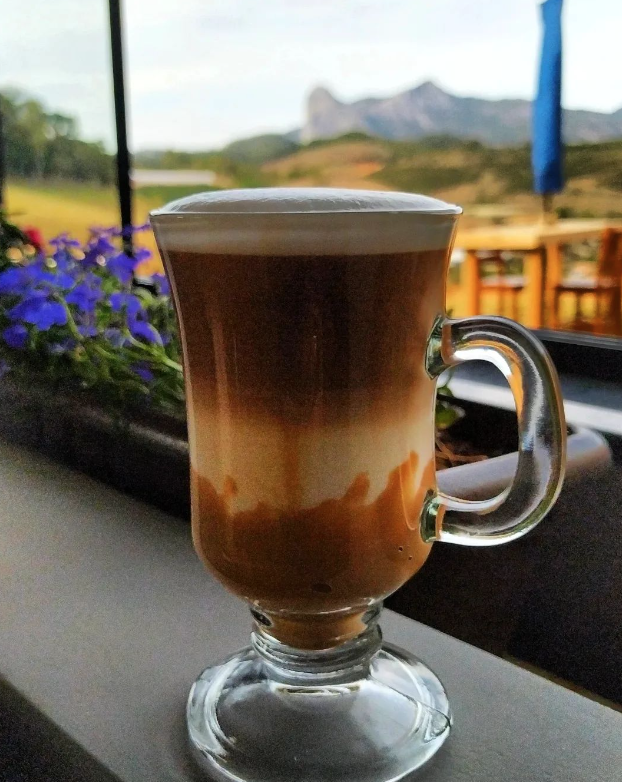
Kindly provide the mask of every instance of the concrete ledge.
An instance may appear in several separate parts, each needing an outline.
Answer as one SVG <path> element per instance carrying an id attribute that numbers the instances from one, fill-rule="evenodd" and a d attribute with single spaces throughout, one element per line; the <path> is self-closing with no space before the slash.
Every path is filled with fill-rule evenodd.
<path id="1" fill-rule="evenodd" d="M 84 781 L 116 778 L 130 782 L 186 781 L 198 778 L 185 748 L 184 703 L 190 684 L 207 662 L 223 657 L 246 643 L 250 624 L 247 609 L 207 575 L 192 551 L 188 527 L 165 514 L 28 451 L 0 443 L 0 674 L 11 692 L 69 739 L 70 744 L 48 741 L 49 779 L 73 779 L 56 775 L 59 768 L 72 769 L 71 747 L 79 747 L 95 764 L 83 766 Z M 418 777 L 427 782 L 488 782 L 544 779 L 562 782 L 609 782 L 622 754 L 622 715 L 411 620 L 386 611 L 382 625 L 388 640 L 415 651 L 437 671 L 448 688 L 455 713 L 456 730 L 432 765 Z M 3 698 L 3 708 L 11 708 L 11 697 Z M 31 746 L 24 731 L 24 753 Z M 32 753 L 41 752 L 33 741 Z"/>

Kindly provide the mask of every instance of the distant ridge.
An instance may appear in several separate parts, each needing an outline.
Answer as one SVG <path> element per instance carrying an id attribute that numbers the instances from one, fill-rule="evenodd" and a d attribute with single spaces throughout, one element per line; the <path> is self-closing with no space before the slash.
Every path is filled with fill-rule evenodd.
<path id="1" fill-rule="evenodd" d="M 414 88 L 386 98 L 367 98 L 350 103 L 340 101 L 325 87 L 315 87 L 308 97 L 305 123 L 300 132 L 300 140 L 305 143 L 322 138 L 331 138 L 355 131 L 359 131 L 376 137 L 396 140 L 413 139 L 434 135 L 449 135 L 460 138 L 474 139 L 493 146 L 520 144 L 530 139 L 531 102 L 523 99 L 488 100 L 479 98 L 454 96 L 429 80 Z M 592 143 L 622 138 L 622 108 L 610 114 L 580 110 L 564 110 L 564 140 L 569 143 L 586 142 Z"/>

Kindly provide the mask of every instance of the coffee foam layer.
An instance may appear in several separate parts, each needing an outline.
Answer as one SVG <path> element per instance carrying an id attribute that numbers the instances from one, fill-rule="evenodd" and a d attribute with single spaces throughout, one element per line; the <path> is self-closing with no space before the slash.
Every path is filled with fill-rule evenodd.
<path id="1" fill-rule="evenodd" d="M 443 249 L 448 246 L 460 208 L 432 198 L 415 194 L 322 188 L 265 188 L 252 190 L 232 190 L 197 194 L 175 201 L 152 213 L 152 223 L 162 249 L 206 253 L 253 255 L 354 255 L 411 252 Z"/>

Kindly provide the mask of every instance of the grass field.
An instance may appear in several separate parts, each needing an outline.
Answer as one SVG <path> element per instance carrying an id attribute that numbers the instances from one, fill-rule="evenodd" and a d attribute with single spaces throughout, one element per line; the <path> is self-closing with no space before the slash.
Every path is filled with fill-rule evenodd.
<path id="1" fill-rule="evenodd" d="M 47 240 L 66 230 L 80 240 L 86 240 L 90 226 L 111 226 L 119 224 L 119 211 L 116 191 L 113 187 L 105 188 L 73 183 L 45 184 L 34 184 L 22 182 L 9 182 L 6 195 L 8 213 L 22 226 L 37 226 Z M 147 221 L 149 211 L 171 200 L 206 188 L 187 186 L 156 186 L 141 188 L 134 193 L 134 223 L 139 224 Z M 149 247 L 154 254 L 153 259 L 142 265 L 138 273 L 147 274 L 162 270 L 153 235 L 149 232 L 141 235 L 140 242 Z"/>
<path id="2" fill-rule="evenodd" d="M 72 183 L 46 184 L 18 182 L 9 182 L 6 201 L 9 212 L 21 226 L 37 226 L 48 239 L 66 230 L 81 241 L 87 238 L 89 227 L 97 225 L 110 226 L 119 224 L 116 190 Z M 137 189 L 134 198 L 134 223 L 139 224 L 147 221 L 149 211 L 169 201 L 206 188 L 193 186 L 153 186 Z M 162 269 L 153 235 L 150 231 L 140 235 L 140 243 L 148 247 L 153 253 L 152 259 L 141 265 L 138 272 L 146 276 Z M 448 306 L 456 318 L 468 315 L 465 295 L 459 285 L 453 284 L 448 289 Z M 362 146 L 356 151 L 360 168 L 354 168 L 358 176 L 351 176 L 347 183 L 351 187 L 366 187 L 364 179 L 369 173 L 365 168 L 365 160 L 370 151 Z M 483 312 L 497 315 L 497 294 L 485 295 L 482 302 Z M 307 153 L 307 157 L 295 173 L 299 173 L 301 169 L 312 170 L 315 163 L 314 154 Z M 562 318 L 569 321 L 573 314 L 569 300 L 563 303 Z M 476 216 L 480 207 L 474 206 L 465 218 L 479 221 Z M 586 316 L 591 315 L 592 303 L 587 303 Z M 289 175 L 282 163 L 284 169 L 281 174 Z M 318 184 L 315 182 L 304 182 L 304 184 Z"/>

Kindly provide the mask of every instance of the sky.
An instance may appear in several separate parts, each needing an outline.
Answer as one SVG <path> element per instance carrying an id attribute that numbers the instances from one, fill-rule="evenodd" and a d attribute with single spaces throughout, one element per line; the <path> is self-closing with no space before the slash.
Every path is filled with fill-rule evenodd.
<path id="1" fill-rule="evenodd" d="M 135 151 L 154 148 L 211 149 L 234 139 L 268 131 L 285 131 L 302 125 L 306 95 L 315 85 L 327 86 L 339 99 L 350 101 L 364 97 L 390 95 L 429 79 L 453 94 L 492 98 L 533 96 L 537 67 L 540 31 L 538 0 L 123 0 L 130 145 Z M 83 137 L 104 142 L 114 149 L 114 126 L 107 9 L 107 0 L 1 0 L 0 41 L 0 88 L 17 87 L 42 100 L 50 108 L 77 116 Z M 609 111 L 622 107 L 621 0 L 565 0 L 563 98 L 565 107 Z"/>

